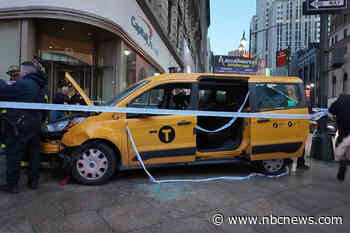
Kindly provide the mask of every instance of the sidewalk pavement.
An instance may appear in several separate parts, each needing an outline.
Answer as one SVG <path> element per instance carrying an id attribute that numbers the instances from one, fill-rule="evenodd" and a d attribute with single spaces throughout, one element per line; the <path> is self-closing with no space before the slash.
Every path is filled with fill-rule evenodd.
<path id="1" fill-rule="evenodd" d="M 40 189 L 33 191 L 25 187 L 26 177 L 22 176 L 20 188 L 22 192 L 16 195 L 0 193 L 0 232 L 10 233 L 15 232 L 37 233 L 58 232 L 106 233 L 131 232 L 169 232 L 173 233 L 194 232 L 241 232 L 248 233 L 252 232 L 265 233 L 281 232 L 288 233 L 304 233 L 349 232 L 350 206 L 350 175 L 343 183 L 336 181 L 337 163 L 317 161 L 307 158 L 307 162 L 312 168 L 307 171 L 298 171 L 284 177 L 274 179 L 263 177 L 257 177 L 243 181 L 221 181 L 198 183 L 182 183 L 152 184 L 142 170 L 122 172 L 114 177 L 112 181 L 105 185 L 99 186 L 84 186 L 76 184 L 59 185 L 58 180 L 53 178 L 47 173 L 43 171 Z M 230 164 L 218 165 L 212 165 L 171 168 L 152 169 L 151 173 L 157 178 L 161 179 L 178 178 L 202 178 L 220 176 L 244 176 L 254 171 L 247 164 Z M 228 224 L 228 216 L 267 216 L 272 215 L 277 216 L 343 216 L 343 224 L 329 225 L 255 224 Z M 226 216 L 223 224 L 219 226 L 213 224 L 213 215 L 220 213 Z"/>

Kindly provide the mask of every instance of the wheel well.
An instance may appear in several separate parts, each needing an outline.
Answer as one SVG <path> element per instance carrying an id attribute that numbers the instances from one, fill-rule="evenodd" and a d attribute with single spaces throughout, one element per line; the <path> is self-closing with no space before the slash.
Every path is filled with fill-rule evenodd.
<path id="1" fill-rule="evenodd" d="M 95 142 L 95 143 L 97 142 L 98 143 L 102 143 L 110 147 L 115 153 L 116 157 L 118 160 L 118 165 L 116 166 L 120 166 L 122 163 L 122 159 L 120 151 L 116 145 L 110 141 L 103 139 L 91 139 L 87 141 L 84 144 Z"/>

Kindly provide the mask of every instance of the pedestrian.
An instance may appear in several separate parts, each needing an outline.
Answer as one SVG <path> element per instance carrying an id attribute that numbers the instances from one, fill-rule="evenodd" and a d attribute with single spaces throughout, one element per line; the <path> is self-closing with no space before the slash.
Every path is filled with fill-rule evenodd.
<path id="1" fill-rule="evenodd" d="M 30 189 L 38 189 L 40 175 L 39 171 L 40 165 L 40 135 L 42 114 L 40 110 L 11 109 L 7 109 L 7 120 L 5 124 L 5 135 L 7 170 L 7 184 L 0 186 L 0 189 L 12 193 L 18 193 L 19 191 L 18 183 L 20 178 L 20 164 L 26 148 L 29 148 L 30 161 L 29 162 L 28 182 L 27 184 Z M 25 62 L 21 64 L 19 76 L 16 81 L 10 85 L 0 85 L 0 101 L 27 102 L 42 103 L 41 96 L 42 90 L 47 85 L 47 81 L 41 72 L 39 72 L 33 62 Z"/>
<path id="2" fill-rule="evenodd" d="M 53 103 L 56 104 L 68 104 L 69 102 L 68 91 L 69 93 L 69 88 L 67 84 L 62 84 L 59 91 L 56 94 L 53 100 Z M 53 122 L 62 118 L 65 116 L 64 111 L 63 111 L 54 110 L 50 112 L 50 122 Z"/>
<path id="3" fill-rule="evenodd" d="M 344 138 L 350 135 L 350 107 L 349 109 L 350 103 L 350 95 L 341 94 L 335 102 L 330 106 L 329 111 L 331 114 L 335 115 L 338 131 L 338 137 L 336 141 L 336 147 L 338 147 L 341 142 L 342 142 Z M 344 181 L 346 173 L 347 167 L 347 162 L 344 158 L 344 160 L 339 161 L 339 168 L 337 176 L 337 180 Z"/>

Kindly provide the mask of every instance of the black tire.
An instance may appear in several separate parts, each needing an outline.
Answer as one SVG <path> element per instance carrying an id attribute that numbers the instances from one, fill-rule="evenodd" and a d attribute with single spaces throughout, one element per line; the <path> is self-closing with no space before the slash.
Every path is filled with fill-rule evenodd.
<path id="1" fill-rule="evenodd" d="M 118 162 L 117 156 L 113 150 L 108 146 L 102 143 L 92 143 L 86 147 L 85 150 L 76 155 L 74 161 L 73 160 L 72 175 L 73 177 L 78 183 L 88 185 L 100 185 L 106 183 L 111 177 L 114 173 Z M 97 166 L 96 163 L 102 164 Z M 97 162 L 93 160 L 96 158 Z"/>
<path id="2" fill-rule="evenodd" d="M 285 159 L 272 159 L 270 160 L 265 160 L 257 161 L 259 170 L 264 174 L 269 175 L 278 175 L 285 171 L 285 168 L 287 164 Z M 270 164 L 270 166 L 269 166 L 269 162 Z"/>

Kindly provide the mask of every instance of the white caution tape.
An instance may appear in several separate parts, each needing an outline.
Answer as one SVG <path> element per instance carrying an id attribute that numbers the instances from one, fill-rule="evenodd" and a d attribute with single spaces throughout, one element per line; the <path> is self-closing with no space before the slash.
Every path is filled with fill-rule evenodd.
<path id="1" fill-rule="evenodd" d="M 192 110 L 173 110 L 159 109 L 137 108 L 124 108 L 105 106 L 93 106 L 71 105 L 49 104 L 32 103 L 16 102 L 8 102 L 0 101 L 0 109 L 4 108 L 11 109 L 19 109 L 42 110 L 54 110 L 63 111 L 96 112 L 128 113 L 145 114 L 168 115 L 180 115 L 203 116 L 224 117 L 228 117 L 232 118 L 236 117 L 245 118 L 265 118 L 288 119 L 310 119 L 317 120 L 326 115 L 327 115 L 328 111 L 326 110 L 313 114 L 280 114 L 258 113 L 227 112 L 202 111 Z"/>
<path id="2" fill-rule="evenodd" d="M 278 175 L 267 175 L 260 173 L 252 173 L 246 176 L 228 176 L 214 177 L 199 179 L 179 179 L 163 180 L 159 180 L 155 179 L 147 169 L 138 151 L 134 141 L 131 133 L 128 127 L 126 127 L 127 133 L 128 135 L 134 151 L 135 151 L 138 161 L 150 179 L 150 181 L 159 184 L 164 183 L 185 182 L 204 182 L 222 180 L 241 181 L 249 179 L 255 177 L 259 176 L 260 177 L 277 178 L 288 175 L 289 171 L 288 167 L 286 167 L 285 171 L 282 173 Z"/>
<path id="3" fill-rule="evenodd" d="M 221 131 L 229 127 L 234 124 L 235 120 L 236 122 L 237 117 L 233 117 L 232 120 L 223 126 L 215 130 L 207 130 L 197 125 L 196 128 L 197 129 L 204 132 L 209 133 L 216 133 Z M 249 96 L 249 92 L 248 92 L 243 103 L 238 110 L 238 113 L 240 113 L 243 109 L 247 101 Z"/>
<path id="4" fill-rule="evenodd" d="M 224 117 L 239 118 L 237 117 L 246 118 L 266 118 L 289 119 L 310 119 L 317 120 L 327 115 L 329 110 L 325 109 L 321 109 L 316 114 L 277 114 L 255 113 L 229 112 L 196 111 L 192 110 L 171 110 L 157 109 L 135 108 L 122 108 L 102 106 L 92 106 L 70 105 L 47 104 L 14 102 L 0 102 L 0 109 L 4 108 L 11 109 L 47 110 L 90 112 L 103 112 L 126 113 L 148 114 L 169 115 L 192 115 L 203 116 Z M 232 176 L 215 177 L 203 179 L 168 180 L 156 180 L 149 172 L 146 168 L 140 155 L 138 152 L 130 131 L 127 126 L 127 132 L 139 162 L 153 183 L 154 182 L 160 184 L 160 183 L 179 182 L 203 182 L 219 180 L 245 180 L 257 176 L 263 176 L 271 178 L 276 178 L 290 174 L 287 167 L 285 172 L 279 175 L 269 176 L 259 173 L 253 173 L 247 176 L 238 176 L 230 177 Z"/>

